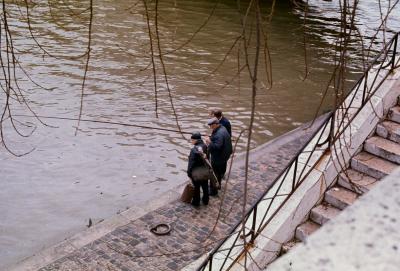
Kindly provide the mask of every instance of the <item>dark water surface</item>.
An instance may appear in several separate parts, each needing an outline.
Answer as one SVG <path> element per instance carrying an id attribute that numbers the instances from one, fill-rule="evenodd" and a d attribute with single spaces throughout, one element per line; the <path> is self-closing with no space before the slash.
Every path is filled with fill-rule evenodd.
<path id="1" fill-rule="evenodd" d="M 139 205 L 186 181 L 186 159 L 191 145 L 177 133 L 92 123 L 81 123 L 79 131 L 75 137 L 76 121 L 67 121 L 43 119 L 48 127 L 33 118 L 17 117 L 20 121 L 28 121 L 38 127 L 29 138 L 18 137 L 8 122 L 3 123 L 7 146 L 19 154 L 35 149 L 30 154 L 17 158 L 1 147 L 0 154 L 0 268 L 32 254 L 85 228 L 89 217 L 96 221 L 106 218 L 130 206 Z M 155 104 L 148 35 L 142 2 L 101 0 L 95 1 L 91 58 L 83 103 L 83 118 L 176 129 L 168 93 L 162 75 L 158 79 L 158 101 L 159 119 L 155 114 Z M 310 1 L 306 33 L 310 75 L 304 81 L 303 12 L 285 3 L 278 3 L 267 32 L 272 62 L 273 86 L 271 90 L 261 89 L 258 96 L 253 148 L 292 129 L 313 118 L 333 67 L 333 45 L 339 29 L 338 2 Z M 220 107 L 232 123 L 234 136 L 247 125 L 250 118 L 250 89 L 245 75 L 233 80 L 237 71 L 237 47 L 218 70 L 214 72 L 241 31 L 235 1 L 220 1 L 209 21 L 188 45 L 177 51 L 163 56 L 179 122 L 184 130 L 207 132 L 206 122 L 209 107 Z M 19 61 L 34 80 L 50 90 L 43 89 L 30 82 L 21 70 L 17 70 L 21 87 L 27 90 L 25 97 L 38 115 L 76 118 L 79 113 L 81 87 L 85 61 L 81 59 L 52 58 L 40 51 L 29 36 L 23 7 L 9 4 L 10 19 Z M 71 1 L 75 8 L 65 8 L 53 1 L 54 6 L 39 4 L 31 7 L 31 21 L 36 38 L 51 54 L 63 56 L 79 55 L 85 51 L 87 36 L 87 15 L 68 16 L 85 9 L 87 3 Z M 195 30 L 204 23 L 215 5 L 214 1 L 160 1 L 159 20 L 162 51 L 171 51 L 190 38 Z M 361 4 L 356 28 L 367 37 L 365 41 L 368 45 L 381 21 L 377 1 L 367 0 Z M 379 39 L 372 44 L 375 50 L 395 32 L 400 30 L 400 11 L 397 6 L 388 21 L 386 36 L 379 34 Z M 349 84 L 359 76 L 362 62 L 358 43 L 351 44 L 353 60 L 349 65 Z M 30 114 L 26 107 L 15 102 L 12 106 L 14 114 L 25 115 Z M 327 110 L 332 99 L 328 99 L 322 108 Z M 154 5 L 149 3 L 150 15 L 154 15 Z M 239 151 L 243 150 L 245 143 L 242 139 L 239 143 Z M 157 73 L 161 74 L 161 64 L 157 59 Z M 261 79 L 266 83 L 265 73 L 261 73 Z M 29 132 L 29 128 L 18 126 L 24 131 Z"/>

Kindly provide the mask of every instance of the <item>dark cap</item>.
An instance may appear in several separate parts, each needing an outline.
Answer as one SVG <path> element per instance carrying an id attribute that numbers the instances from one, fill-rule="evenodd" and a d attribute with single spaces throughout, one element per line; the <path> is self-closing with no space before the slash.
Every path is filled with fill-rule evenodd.
<path id="1" fill-rule="evenodd" d="M 212 118 L 209 120 L 208 120 L 207 124 L 210 125 L 215 124 L 219 124 L 219 120 L 215 117 L 213 118 Z"/>
<path id="2" fill-rule="evenodd" d="M 193 139 L 197 140 L 201 139 L 201 134 L 198 132 L 194 132 L 193 134 L 192 132 L 191 139 Z"/>

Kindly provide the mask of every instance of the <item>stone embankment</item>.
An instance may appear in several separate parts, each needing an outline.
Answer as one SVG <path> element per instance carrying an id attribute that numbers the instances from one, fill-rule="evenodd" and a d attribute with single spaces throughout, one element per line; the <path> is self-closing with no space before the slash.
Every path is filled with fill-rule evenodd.
<path id="1" fill-rule="evenodd" d="M 357 198 L 370 190 L 383 178 L 393 172 L 400 164 L 400 96 L 395 107 L 390 108 L 389 112 L 386 118 L 377 125 L 376 132 L 364 142 L 362 150 L 351 159 L 350 167 L 339 175 L 337 183 L 325 192 L 322 203 L 313 208 L 310 213 L 307 221 L 297 227 L 295 234 L 295 238 L 282 246 L 282 253 L 285 253 L 298 243 L 303 242 L 313 233 L 326 223 L 334 218 L 344 209 L 353 203 Z"/>
<path id="2" fill-rule="evenodd" d="M 242 217 L 242 210 L 244 187 L 244 157 L 238 156 L 234 161 L 233 168 L 226 186 L 222 190 L 217 198 L 212 198 L 209 205 L 195 208 L 178 200 L 181 190 L 171 192 L 167 201 L 159 201 L 154 209 L 147 212 L 133 208 L 114 217 L 96 225 L 87 230 L 39 253 L 9 268 L 14 271 L 18 270 L 22 271 L 39 270 L 43 271 L 58 270 L 147 270 L 178 270 L 193 262 L 217 245 L 228 234 L 231 229 Z M 290 160 L 308 140 L 323 119 L 321 118 L 310 127 L 309 123 L 256 149 L 250 154 L 249 178 L 247 204 L 248 208 L 259 198 Z M 149 229 L 159 223 L 168 223 L 171 227 L 170 234 L 163 236 L 154 235 Z M 150 203 L 147 210 L 151 209 Z"/>
<path id="3" fill-rule="evenodd" d="M 309 237 L 306 242 L 298 245 L 289 252 L 268 266 L 265 270 L 272 271 L 310 271 L 333 270 L 337 271 L 348 270 L 377 271 L 398 271 L 400 264 L 399 250 L 400 238 L 400 203 L 399 199 L 400 189 L 400 168 L 396 170 L 382 180 L 377 182 L 375 187 L 369 192 L 361 197 L 353 204 L 344 210 L 334 219 Z"/>

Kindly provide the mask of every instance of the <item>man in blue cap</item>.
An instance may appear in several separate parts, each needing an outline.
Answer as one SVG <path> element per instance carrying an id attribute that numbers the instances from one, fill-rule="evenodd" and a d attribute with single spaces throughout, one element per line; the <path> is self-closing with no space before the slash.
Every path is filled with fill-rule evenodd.
<path id="1" fill-rule="evenodd" d="M 222 179 L 226 171 L 228 161 L 232 152 L 232 146 L 231 137 L 228 132 L 226 128 L 220 124 L 218 119 L 215 117 L 206 122 L 212 130 L 211 137 L 205 139 L 208 146 L 208 150 L 211 156 L 211 162 L 212 168 L 217 178 L 220 188 Z M 210 193 L 211 196 L 215 196 L 218 194 L 218 190 L 215 187 L 211 186 Z"/>
<path id="2" fill-rule="evenodd" d="M 221 109 L 212 109 L 210 113 L 211 118 L 212 117 L 216 117 L 219 121 L 219 125 L 220 124 L 226 128 L 230 136 L 232 136 L 231 128 L 231 124 L 229 120 L 224 116 Z"/>

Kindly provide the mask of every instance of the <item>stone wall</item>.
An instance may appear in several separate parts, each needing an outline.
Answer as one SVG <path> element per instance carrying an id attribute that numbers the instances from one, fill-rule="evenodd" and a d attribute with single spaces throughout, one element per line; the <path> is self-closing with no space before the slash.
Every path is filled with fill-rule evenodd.
<path id="1" fill-rule="evenodd" d="M 305 244 L 301 244 L 269 266 L 266 270 L 273 271 L 305 270 L 310 271 L 335 270 L 340 271 L 344 270 L 349 271 L 355 270 L 372 271 L 397 271 L 400 267 L 400 196 L 400 168 L 384 179 L 368 193 L 346 209 L 338 216 L 315 233 L 311 235 Z"/>

